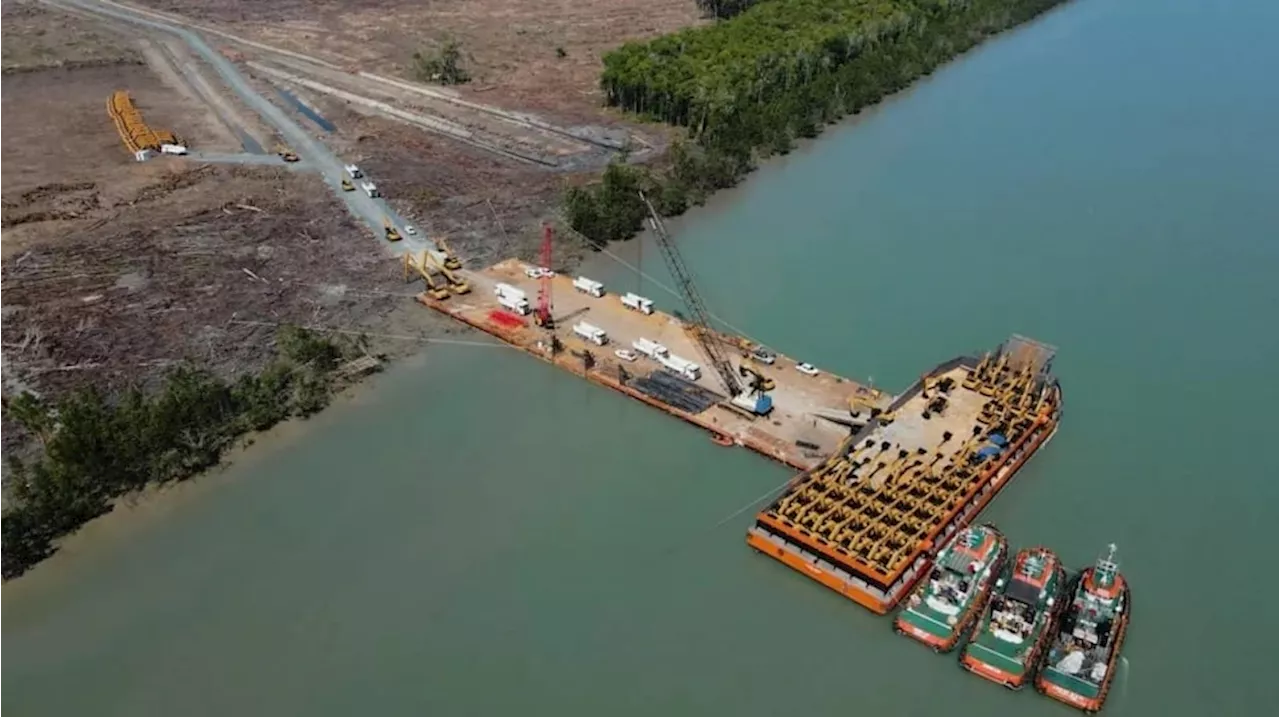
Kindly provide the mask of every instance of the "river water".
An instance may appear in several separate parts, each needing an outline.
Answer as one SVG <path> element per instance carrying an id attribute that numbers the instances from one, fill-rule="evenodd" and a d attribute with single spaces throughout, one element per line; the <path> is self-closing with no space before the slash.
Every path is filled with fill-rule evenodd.
<path id="1" fill-rule="evenodd" d="M 751 335 L 824 368 L 898 390 L 934 363 L 1021 333 L 1055 344 L 1068 407 L 1058 437 L 986 511 L 1016 545 L 1047 544 L 1082 565 L 1114 540 L 1135 593 L 1135 617 L 1108 713 L 1134 715 L 1271 714 L 1277 617 L 1269 579 L 1278 489 L 1272 481 L 1276 235 L 1275 3 L 1178 0 L 1079 0 L 966 56 L 914 89 L 760 172 L 743 187 L 673 225 L 713 310 Z M 380 377 L 354 399 L 209 481 L 199 495 L 121 531 L 95 534 L 3 590 L 3 707 L 14 715 L 690 714 L 1070 715 L 1031 691 L 1014 695 L 963 673 L 953 661 L 893 635 L 888 623 L 744 546 L 751 511 L 734 513 L 788 478 L 789 471 L 743 450 L 723 450 L 684 424 L 501 347 L 437 346 Z M 601 256 L 588 271 L 620 286 L 637 280 Z M 656 269 L 658 253 L 633 242 L 618 254 Z M 649 283 L 644 289 L 671 309 L 674 303 Z"/>

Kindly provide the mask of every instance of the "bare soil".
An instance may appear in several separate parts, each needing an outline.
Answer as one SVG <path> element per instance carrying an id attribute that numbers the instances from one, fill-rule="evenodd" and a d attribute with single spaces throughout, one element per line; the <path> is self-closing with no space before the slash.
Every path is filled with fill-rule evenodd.
<path id="1" fill-rule="evenodd" d="M 458 39 L 473 81 L 457 88 L 464 97 L 517 109 L 547 113 L 563 121 L 599 122 L 603 98 L 598 85 L 601 55 L 627 41 L 651 37 L 703 22 L 692 0 L 430 0 L 135 0 L 138 4 L 183 15 L 260 42 L 321 57 L 338 65 L 411 78 L 414 52 L 433 52 L 449 38 Z"/>
<path id="2" fill-rule="evenodd" d="M 275 327 L 285 322 L 371 333 L 378 349 L 390 353 L 418 349 L 413 339 L 456 330 L 461 326 L 412 303 L 414 292 L 373 237 L 355 224 L 314 175 L 285 168 L 211 165 L 170 157 L 136 163 L 117 135 L 104 107 L 112 90 L 127 89 L 151 126 L 172 130 L 202 150 L 239 152 L 235 129 L 269 141 L 271 132 L 209 76 L 198 92 L 174 64 L 198 66 L 180 45 L 138 35 L 136 29 L 65 14 L 17 0 L 3 4 L 5 142 L 0 149 L 4 371 L 4 395 L 29 387 L 50 396 L 88 384 L 107 389 L 156 383 L 170 365 L 187 360 L 228 376 L 260 368 L 273 355 Z M 431 51 L 451 36 L 461 41 L 474 82 L 455 89 L 465 98 L 514 111 L 539 113 L 558 124 L 621 125 L 627 121 L 602 109 L 597 83 L 600 53 L 626 40 L 661 33 L 699 21 L 693 0 L 608 0 L 592 3 L 473 0 L 348 0 L 211 0 L 146 0 L 137 4 L 174 12 L 250 39 L 326 59 L 343 67 L 410 78 L 413 52 Z M 543 222 L 555 218 L 560 194 L 567 184 L 588 181 L 596 172 L 548 171 L 363 111 L 328 96 L 298 92 L 339 128 L 323 140 L 374 176 L 390 202 L 425 233 L 444 235 L 470 268 L 480 268 L 509 256 L 536 258 Z M 556 265 L 570 266 L 586 249 L 568 236 L 556 242 Z M 279 100 L 259 76 L 264 96 Z"/>
<path id="3" fill-rule="evenodd" d="M 142 59 L 131 39 L 110 27 L 79 16 L 50 11 L 31 2 L 5 2 L 0 8 L 0 22 L 3 26 L 4 41 L 0 47 L 4 75 L 56 67 L 82 67 L 125 63 L 142 64 Z"/>

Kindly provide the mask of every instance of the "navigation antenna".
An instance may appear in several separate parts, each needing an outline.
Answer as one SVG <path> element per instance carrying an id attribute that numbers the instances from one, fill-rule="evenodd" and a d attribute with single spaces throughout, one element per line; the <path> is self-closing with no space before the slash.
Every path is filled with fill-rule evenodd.
<path id="1" fill-rule="evenodd" d="M 711 335 L 710 316 L 695 286 L 691 275 L 657 213 L 643 192 L 638 193 L 650 213 L 650 224 L 654 231 L 657 242 L 680 291 L 681 296 L 692 317 L 692 324 L 687 326 L 704 356 L 713 366 L 730 398 L 737 398 L 743 391 L 732 367 L 720 347 L 720 342 Z"/>
<path id="2" fill-rule="evenodd" d="M 554 323 L 552 315 L 552 302 L 551 297 L 552 289 L 551 278 L 552 274 L 550 266 L 552 259 L 552 226 L 548 223 L 544 223 L 544 233 L 541 248 L 541 273 L 539 281 L 538 303 L 534 318 L 537 325 L 546 329 L 554 329 Z"/>

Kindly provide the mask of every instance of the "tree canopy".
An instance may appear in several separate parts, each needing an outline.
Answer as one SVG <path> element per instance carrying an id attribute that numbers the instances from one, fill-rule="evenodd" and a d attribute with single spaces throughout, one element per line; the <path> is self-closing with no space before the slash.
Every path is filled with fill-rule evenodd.
<path id="1" fill-rule="evenodd" d="M 692 143 L 673 153 L 664 172 L 643 179 L 652 187 L 661 187 L 666 210 L 678 212 L 714 190 L 735 184 L 761 158 L 789 151 L 795 139 L 816 137 L 822 126 L 863 110 L 986 38 L 1032 18 L 1065 0 L 772 0 L 755 3 L 733 18 L 645 41 L 626 44 L 605 55 L 601 84 L 607 103 L 648 118 L 688 128 Z M 566 199 L 583 211 L 569 211 L 572 226 L 596 242 L 618 238 L 617 221 L 587 221 L 604 216 L 632 217 L 637 199 L 601 184 L 573 190 Z"/>
<path id="2" fill-rule="evenodd" d="M 161 390 L 148 394 L 136 389 L 119 396 L 107 396 L 92 386 L 49 403 L 25 392 L 7 403 L 8 414 L 37 439 L 43 452 L 32 463 L 10 460 L 6 474 L 6 498 L 3 516 L 3 578 L 17 576 L 52 552 L 55 540 L 109 509 L 112 498 L 152 483 L 183 479 L 216 463 L 224 449 L 245 432 L 263 430 L 291 416 L 307 416 L 323 408 L 329 401 L 340 360 L 355 349 L 302 329 L 286 326 L 277 334 L 278 359 L 259 374 L 247 374 L 230 384 L 204 370 L 182 365 L 169 374 Z"/>

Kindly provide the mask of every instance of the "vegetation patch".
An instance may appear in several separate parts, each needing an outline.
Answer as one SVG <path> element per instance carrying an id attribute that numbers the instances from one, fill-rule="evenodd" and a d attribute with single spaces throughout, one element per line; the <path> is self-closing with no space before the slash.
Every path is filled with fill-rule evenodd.
<path id="1" fill-rule="evenodd" d="M 795 139 L 816 137 L 822 127 L 877 102 L 987 38 L 1037 16 L 1065 0 L 780 0 L 755 4 L 730 19 L 712 25 L 687 29 L 649 41 L 629 43 L 605 55 L 601 83 L 609 104 L 651 119 L 687 128 L 692 142 L 672 153 L 670 165 L 655 171 L 635 169 L 607 174 L 599 184 L 570 190 L 566 197 L 566 216 L 575 229 L 597 243 L 628 237 L 642 226 L 643 206 L 634 192 L 619 191 L 621 174 L 631 174 L 629 184 L 644 185 L 663 199 L 657 209 L 673 214 L 703 200 L 708 192 L 735 184 L 763 158 L 790 151 Z M 630 222 L 629 232 L 617 227 L 620 222 Z"/>
<path id="2" fill-rule="evenodd" d="M 10 458 L 6 472 L 6 497 L 3 515 L 3 578 L 18 576 L 54 551 L 54 541 L 109 510 L 113 499 L 151 484 L 185 479 L 217 463 L 223 451 L 247 432 L 264 430 L 289 417 L 308 416 L 325 407 L 341 378 L 341 362 L 364 352 L 358 342 L 340 344 L 297 327 L 283 327 L 277 335 L 277 359 L 260 373 L 244 375 L 230 385 L 204 369 L 181 367 L 171 371 L 160 390 L 151 394 L 135 389 L 111 398 L 92 386 L 66 395 L 52 405 L 26 392 L 7 404 L 8 415 L 36 437 L 43 451 L 29 463 Z"/>

